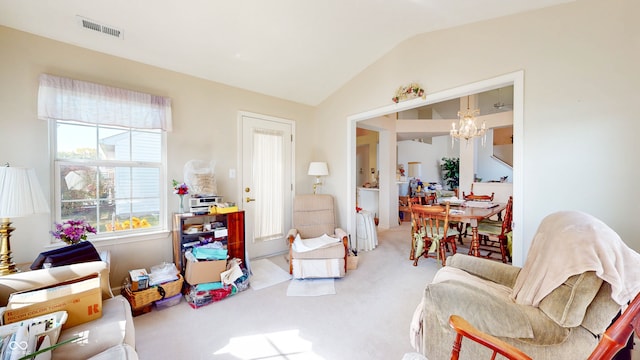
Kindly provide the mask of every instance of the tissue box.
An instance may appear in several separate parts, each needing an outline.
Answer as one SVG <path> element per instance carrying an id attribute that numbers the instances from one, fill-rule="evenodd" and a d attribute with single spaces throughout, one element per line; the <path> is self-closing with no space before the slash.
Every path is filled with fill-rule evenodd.
<path id="1" fill-rule="evenodd" d="M 136 291 L 143 290 L 147 288 L 149 283 L 149 275 L 145 269 L 137 269 L 129 271 L 131 282 L 131 290 Z"/>
<path id="2" fill-rule="evenodd" d="M 204 283 L 221 281 L 220 273 L 226 270 L 226 266 L 227 260 L 203 260 L 194 262 L 194 261 L 187 259 L 185 274 L 185 279 L 189 285 L 195 285 Z"/>

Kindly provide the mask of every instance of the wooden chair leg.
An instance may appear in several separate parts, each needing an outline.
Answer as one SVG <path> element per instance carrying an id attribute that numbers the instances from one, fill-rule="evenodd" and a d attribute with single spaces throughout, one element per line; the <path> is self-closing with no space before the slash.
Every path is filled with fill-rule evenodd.
<path id="1" fill-rule="evenodd" d="M 502 261 L 503 263 L 507 263 L 507 239 L 502 237 L 500 237 L 499 240 L 499 245 L 501 253 Z"/>

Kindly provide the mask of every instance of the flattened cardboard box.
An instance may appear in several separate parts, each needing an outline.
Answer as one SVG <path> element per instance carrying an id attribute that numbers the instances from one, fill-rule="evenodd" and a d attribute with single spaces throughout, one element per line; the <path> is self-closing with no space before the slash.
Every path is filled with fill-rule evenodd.
<path id="1" fill-rule="evenodd" d="M 204 283 L 221 281 L 220 273 L 226 270 L 226 260 L 203 260 L 195 262 L 187 260 L 185 275 L 185 280 L 188 284 L 193 285 Z"/>
<path id="2" fill-rule="evenodd" d="M 53 285 L 12 294 L 3 315 L 4 323 L 7 324 L 62 310 L 67 311 L 68 319 L 62 328 L 66 329 L 80 324 L 98 319 L 102 316 L 102 301 L 99 272 L 88 276 L 74 279 Z"/>

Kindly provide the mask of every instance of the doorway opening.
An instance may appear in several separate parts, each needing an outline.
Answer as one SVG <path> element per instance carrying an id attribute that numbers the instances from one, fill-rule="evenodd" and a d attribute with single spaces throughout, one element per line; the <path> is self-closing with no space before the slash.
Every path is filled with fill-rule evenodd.
<path id="1" fill-rule="evenodd" d="M 347 117 L 348 126 L 347 131 L 348 142 L 347 147 L 347 209 L 355 209 L 357 180 L 356 171 L 356 130 L 358 122 L 429 105 L 481 92 L 513 85 L 513 196 L 514 200 L 513 215 L 513 264 L 517 266 L 523 266 L 525 255 L 523 245 L 523 211 L 524 207 L 523 186 L 523 144 L 524 140 L 523 124 L 524 73 L 522 70 L 493 78 L 461 86 L 451 89 L 427 95 L 424 99 L 418 98 L 374 109 Z M 388 185 L 380 187 L 387 190 L 380 193 L 380 198 L 385 197 L 389 204 L 394 204 L 389 211 L 390 216 L 395 216 L 398 211 L 397 207 L 398 187 Z M 355 233 L 355 212 L 347 212 L 347 228 L 350 233 Z M 389 168 L 382 171 L 395 173 L 395 168 Z M 381 177 L 381 181 L 390 181 L 391 177 Z M 388 224 L 393 222 L 389 219 Z"/>

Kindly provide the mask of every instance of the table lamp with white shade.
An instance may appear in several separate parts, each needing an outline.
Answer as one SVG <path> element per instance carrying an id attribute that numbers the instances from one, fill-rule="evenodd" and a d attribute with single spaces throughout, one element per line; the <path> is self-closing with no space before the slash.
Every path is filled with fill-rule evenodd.
<path id="1" fill-rule="evenodd" d="M 43 194 L 34 170 L 20 167 L 11 167 L 8 165 L 0 167 L 0 241 L 0 275 L 5 275 L 17 272 L 15 265 L 12 260 L 10 245 L 10 234 L 16 228 L 10 227 L 11 223 L 10 218 L 21 217 L 41 213 L 45 213 L 49 211 L 48 205 Z"/>
<path id="2" fill-rule="evenodd" d="M 316 176 L 316 180 L 313 186 L 313 193 L 316 194 L 318 186 L 322 185 L 321 176 L 326 176 L 329 174 L 328 167 L 326 162 L 311 162 L 308 169 L 308 175 L 312 176 Z"/>

